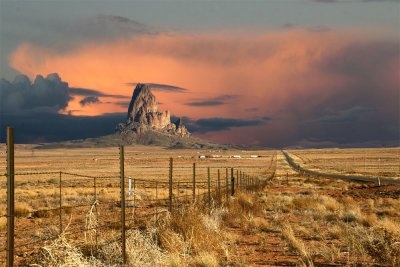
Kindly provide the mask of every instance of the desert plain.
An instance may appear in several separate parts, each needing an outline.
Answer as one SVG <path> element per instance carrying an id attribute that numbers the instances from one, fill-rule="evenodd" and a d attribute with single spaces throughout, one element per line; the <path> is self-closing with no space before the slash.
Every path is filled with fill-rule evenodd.
<path id="1" fill-rule="evenodd" d="M 379 177 L 392 180 L 391 184 L 384 183 L 352 181 L 307 175 L 297 172 L 291 168 L 281 150 L 217 150 L 171 149 L 138 145 L 125 147 L 124 162 L 128 240 L 128 266 L 365 266 L 400 266 L 400 148 L 326 149 L 292 149 L 285 150 L 295 162 L 303 168 L 327 174 L 339 174 L 374 178 Z M 19 265 L 38 264 L 42 267 L 73 264 L 77 266 L 113 266 L 121 264 L 121 253 L 118 239 L 120 235 L 120 157 L 118 148 L 39 149 L 31 145 L 15 145 L 15 225 L 16 261 Z M 6 226 L 6 147 L 2 144 L 0 174 L 0 227 L 1 265 L 5 262 Z M 261 182 L 250 190 L 236 180 L 234 197 L 230 191 L 230 180 L 232 173 L 235 178 L 244 174 Z M 170 172 L 170 158 L 173 158 L 173 211 L 168 211 L 168 184 Z M 195 163 L 196 200 L 193 204 L 193 163 Z M 212 203 L 207 201 L 209 171 Z M 129 176 L 134 182 L 134 188 L 129 191 Z M 67 256 L 59 251 L 71 251 Z"/>

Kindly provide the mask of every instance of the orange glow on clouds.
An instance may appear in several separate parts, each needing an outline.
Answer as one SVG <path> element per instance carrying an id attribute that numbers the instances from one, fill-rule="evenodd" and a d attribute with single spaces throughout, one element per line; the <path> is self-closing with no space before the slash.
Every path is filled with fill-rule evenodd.
<path id="1" fill-rule="evenodd" d="M 350 80 L 346 77 L 321 70 L 319 65 L 343 47 L 349 44 L 352 39 L 350 33 L 327 32 L 317 33 L 298 30 L 272 33 L 263 35 L 234 37 L 230 36 L 202 35 L 172 35 L 142 36 L 104 43 L 83 43 L 68 52 L 59 52 L 25 43 L 17 47 L 10 57 L 10 65 L 19 72 L 32 76 L 56 72 L 72 87 L 90 88 L 109 94 L 117 94 L 131 96 L 133 88 L 125 85 L 129 82 L 148 82 L 174 85 L 188 89 L 188 93 L 176 94 L 156 92 L 164 108 L 171 110 L 173 114 L 195 118 L 204 117 L 225 117 L 248 118 L 249 114 L 243 111 L 248 108 L 256 107 L 260 109 L 251 116 L 264 116 L 278 111 L 286 106 L 303 100 L 311 108 L 331 96 L 334 92 L 326 88 L 340 88 Z M 75 115 L 96 115 L 113 112 L 126 112 L 125 108 L 108 102 L 117 100 L 101 98 L 103 103 L 81 107 L 78 102 L 83 98 L 76 97 L 68 106 L 66 112 L 70 111 Z M 214 97 L 223 94 L 239 95 L 239 100 L 229 105 L 210 107 L 194 107 L 183 104 L 193 99 Z"/>

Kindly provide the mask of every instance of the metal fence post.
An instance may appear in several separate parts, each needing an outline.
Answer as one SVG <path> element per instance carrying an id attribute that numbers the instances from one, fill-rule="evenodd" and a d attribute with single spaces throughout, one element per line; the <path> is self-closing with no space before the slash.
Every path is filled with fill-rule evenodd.
<path id="1" fill-rule="evenodd" d="M 231 168 L 231 195 L 233 196 L 235 192 L 235 180 L 233 170 L 233 168 Z"/>
<path id="2" fill-rule="evenodd" d="M 211 180 L 210 175 L 210 168 L 209 166 L 207 170 L 208 176 L 208 204 L 210 209 L 211 205 L 211 189 L 210 186 L 211 188 L 210 178 Z"/>
<path id="3" fill-rule="evenodd" d="M 121 205 L 121 230 L 122 248 L 122 252 L 123 264 L 125 265 L 127 261 L 126 258 L 126 236 L 125 215 L 125 194 L 124 163 L 124 146 L 120 144 L 119 150 L 120 148 L 120 177 Z"/>
<path id="4" fill-rule="evenodd" d="M 169 163 L 169 211 L 172 212 L 172 197 L 173 193 L 172 189 L 173 177 L 173 159 L 171 156 Z"/>
<path id="5" fill-rule="evenodd" d="M 195 202 L 196 196 L 196 163 L 193 163 L 193 177 L 192 182 L 193 184 L 192 183 L 193 202 Z"/>
<path id="6" fill-rule="evenodd" d="M 14 129 L 9 127 L 7 129 L 7 257 L 6 255 L 7 261 L 7 267 L 11 267 L 14 266 Z"/>

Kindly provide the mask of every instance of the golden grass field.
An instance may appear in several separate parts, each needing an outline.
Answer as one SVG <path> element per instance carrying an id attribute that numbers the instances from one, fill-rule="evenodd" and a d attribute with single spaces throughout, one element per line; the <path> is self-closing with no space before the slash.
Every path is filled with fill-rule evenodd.
<path id="1" fill-rule="evenodd" d="M 158 181 L 157 196 L 153 183 L 138 182 L 135 198 L 137 208 L 128 205 L 127 210 L 129 221 L 129 266 L 252 266 L 279 265 L 330 266 L 383 264 L 387 266 L 398 266 L 400 259 L 400 214 L 399 185 L 387 185 L 379 187 L 374 183 L 362 183 L 314 177 L 299 174 L 290 168 L 281 152 L 272 150 L 246 151 L 173 150 L 156 147 L 133 146 L 125 148 L 125 176 L 148 181 Z M 59 172 L 62 171 L 62 229 L 68 227 L 61 237 L 55 240 L 16 249 L 17 261 L 21 264 L 34 261 L 42 266 L 111 266 L 120 264 L 121 256 L 119 242 L 114 242 L 93 250 L 94 236 L 100 242 L 119 238 L 119 148 L 77 149 L 34 149 L 28 145 L 17 145 L 15 162 L 16 237 L 16 245 L 59 235 L 60 230 L 59 219 Z M 208 166 L 211 172 L 212 188 L 216 189 L 217 170 L 221 171 L 221 187 L 225 186 L 226 168 L 233 168 L 264 179 L 272 172 L 267 168 L 276 154 L 276 176 L 256 193 L 239 191 L 235 198 L 223 199 L 222 205 L 213 205 L 211 211 L 199 203 L 194 206 L 177 206 L 170 217 L 165 211 L 155 222 L 154 218 L 138 219 L 149 210 L 166 211 L 165 206 L 168 193 L 167 189 L 169 158 L 174 157 L 173 177 L 180 185 L 174 184 L 174 196 L 190 201 L 192 192 L 191 184 L 184 184 L 192 179 L 192 164 L 196 162 L 196 180 L 206 182 Z M 400 148 L 381 149 L 334 149 L 292 150 L 288 151 L 297 163 L 305 168 L 328 173 L 345 173 L 370 177 L 400 178 Z M 0 176 L 0 215 L 4 217 L 6 210 L 6 176 Z M 5 218 L 0 216 L 0 246 L 5 247 Z M 87 230 L 92 223 L 107 226 L 96 231 Z M 198 193 L 207 193 L 205 184 L 199 184 Z M 5 146 L 1 146 L 2 157 L 5 161 Z M 5 173 L 5 162 L 0 167 L 0 173 Z M 200 155 L 219 157 L 199 159 Z M 19 174 L 52 172 L 49 174 Z M 230 158 L 238 154 L 242 158 Z M 86 229 L 85 234 L 76 234 Z M 92 205 L 96 198 L 98 205 Z M 3 250 L 0 259 L 5 257 Z M 90 176 L 86 178 L 77 175 Z M 71 206 L 81 206 L 67 209 Z"/>

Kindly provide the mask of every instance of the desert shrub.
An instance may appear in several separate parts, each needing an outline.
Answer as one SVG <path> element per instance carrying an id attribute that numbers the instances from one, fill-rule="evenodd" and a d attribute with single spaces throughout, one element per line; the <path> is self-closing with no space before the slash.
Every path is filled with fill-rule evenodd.
<path id="1" fill-rule="evenodd" d="M 28 217 L 32 211 L 32 210 L 31 206 L 26 203 L 16 203 L 14 209 L 14 213 L 16 217 Z"/>
<path id="2" fill-rule="evenodd" d="M 209 253 L 203 253 L 205 252 L 201 253 L 195 258 L 195 261 L 193 265 L 197 267 L 216 267 L 220 266 L 219 263 L 218 258 L 216 255 Z"/>
<path id="3" fill-rule="evenodd" d="M 343 239 L 360 255 L 369 255 L 375 262 L 391 266 L 400 266 L 400 228 L 398 224 L 388 220 L 378 221 L 375 226 L 368 228 L 360 226 L 353 227 L 343 232 Z"/>
<path id="4" fill-rule="evenodd" d="M 211 216 L 206 216 L 200 212 L 196 205 L 192 205 L 187 208 L 183 208 L 174 212 L 170 218 L 160 228 L 160 233 L 166 233 L 167 229 L 174 232 L 178 235 L 183 238 L 183 242 L 186 244 L 189 254 L 197 255 L 202 252 L 223 253 L 223 241 L 218 229 L 209 226 L 212 224 L 216 225 L 215 221 L 211 223 L 206 221 L 213 220 Z M 165 249 L 171 248 L 169 240 L 164 236 L 159 236 L 160 246 Z"/>
<path id="5" fill-rule="evenodd" d="M 157 244 L 156 239 L 154 235 L 151 231 L 152 230 L 142 231 L 135 229 L 127 231 L 126 247 L 127 259 L 128 266 L 144 266 L 142 267 L 158 266 L 162 265 L 165 255 Z M 106 266 L 113 265 L 121 265 L 122 255 L 121 243 L 118 241 L 116 241 L 100 248 L 98 253 L 98 257 L 103 261 Z"/>
<path id="6" fill-rule="evenodd" d="M 309 251 L 301 240 L 296 238 L 293 231 L 292 227 L 288 224 L 284 224 L 282 228 L 282 236 L 289 246 L 291 250 L 295 251 L 300 254 L 300 255 L 302 259 L 303 263 L 310 267 L 314 266 L 313 260 L 310 251 Z"/>
<path id="7" fill-rule="evenodd" d="M 91 267 L 104 266 L 99 260 L 92 257 L 85 257 L 81 250 L 77 247 L 71 244 L 64 235 L 62 235 L 53 241 L 48 245 L 42 248 L 38 263 L 43 266 L 56 267 L 67 267 L 71 266 L 86 267 Z"/>
<path id="8" fill-rule="evenodd" d="M 365 239 L 363 240 L 363 244 L 368 254 L 378 262 L 392 266 L 400 266 L 400 235 L 389 231 L 386 229 L 377 227 L 372 229 L 370 233 L 366 235 Z"/>
<path id="9" fill-rule="evenodd" d="M 263 206 L 258 203 L 258 205 L 255 200 L 255 196 L 248 194 L 242 193 L 238 193 L 237 197 L 228 202 L 226 206 L 226 211 L 221 215 L 222 219 L 226 225 L 233 227 L 246 227 L 250 226 L 248 224 L 252 222 L 253 215 L 263 215 Z"/>

